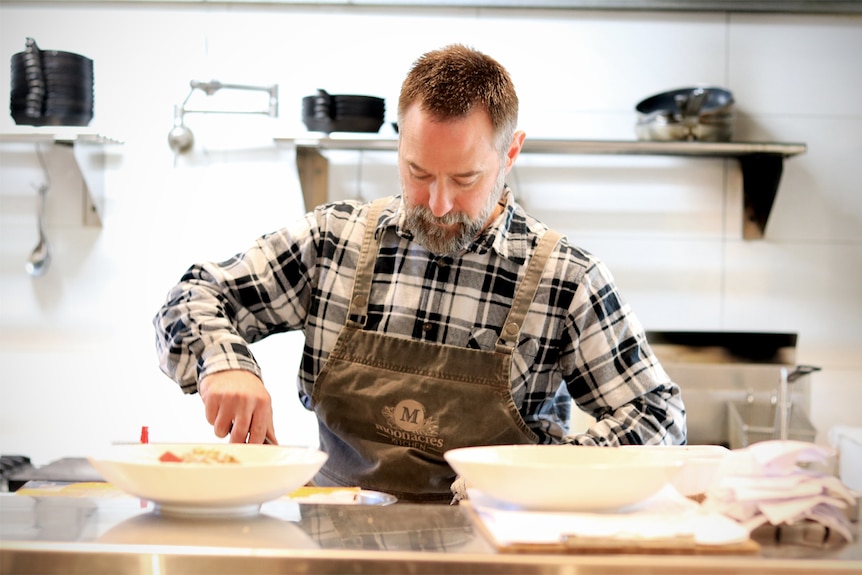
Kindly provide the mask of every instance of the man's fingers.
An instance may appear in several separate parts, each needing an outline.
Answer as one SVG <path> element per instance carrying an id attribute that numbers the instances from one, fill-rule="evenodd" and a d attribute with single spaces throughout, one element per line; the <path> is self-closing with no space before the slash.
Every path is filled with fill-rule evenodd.
<path id="1" fill-rule="evenodd" d="M 218 415 L 212 423 L 215 435 L 220 438 L 223 438 L 232 432 L 233 422 L 230 417 L 224 410 L 220 410 Z"/>
<path id="2" fill-rule="evenodd" d="M 246 443 L 250 432 L 250 420 L 245 416 L 239 414 L 233 422 L 233 426 L 230 432 L 230 443 Z"/>
<path id="3" fill-rule="evenodd" d="M 277 446 L 279 441 L 276 439 L 274 429 L 269 429 L 264 439 L 264 443 Z"/>

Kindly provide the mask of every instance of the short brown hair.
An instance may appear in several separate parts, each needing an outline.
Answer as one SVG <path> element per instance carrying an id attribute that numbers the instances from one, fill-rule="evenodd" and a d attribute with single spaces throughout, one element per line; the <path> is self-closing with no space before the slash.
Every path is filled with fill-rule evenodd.
<path id="1" fill-rule="evenodd" d="M 459 44 L 455 44 L 426 53 L 414 62 L 402 86 L 398 104 L 399 123 L 408 107 L 416 102 L 427 112 L 441 121 L 460 119 L 481 106 L 488 112 L 495 130 L 499 147 L 505 152 L 517 127 L 518 99 L 514 86 L 506 69 L 494 59 L 474 49 Z"/>

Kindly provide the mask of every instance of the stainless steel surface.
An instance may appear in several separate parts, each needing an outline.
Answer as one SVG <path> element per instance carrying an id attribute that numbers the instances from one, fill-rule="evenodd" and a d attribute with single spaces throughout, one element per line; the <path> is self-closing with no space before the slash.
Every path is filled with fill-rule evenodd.
<path id="1" fill-rule="evenodd" d="M 793 404 L 790 394 L 789 385 L 809 374 L 820 370 L 820 367 L 808 366 L 798 366 L 792 372 L 788 372 L 788 368 L 784 367 L 780 369 L 779 385 L 775 407 L 774 434 L 775 439 L 785 440 L 788 439 L 790 420 Z M 813 441 L 816 433 L 810 423 L 808 423 L 804 431 L 809 431 L 814 432 L 808 441 Z M 797 426 L 797 433 L 801 433 L 803 430 Z"/>
<path id="2" fill-rule="evenodd" d="M 759 556 L 532 554 L 497 553 L 474 527 L 464 510 L 456 506 L 403 504 L 384 506 L 325 505 L 298 505 L 285 499 L 264 504 L 259 516 L 213 520 L 161 517 L 150 506 L 130 497 L 103 497 L 93 498 L 0 494 L 0 572 L 17 574 L 176 573 L 417 573 L 577 574 L 626 572 L 637 574 L 744 573 L 784 574 L 801 573 L 857 573 L 862 566 L 862 545 L 828 537 L 789 544 L 775 543 L 773 531 L 765 530 Z"/>
<path id="3" fill-rule="evenodd" d="M 740 12 L 773 13 L 858 14 L 862 13 L 862 4 L 857 0 L 795 0 L 789 1 L 767 0 L 328 0 L 324 4 L 335 5 L 433 7 L 497 8 L 586 10 L 637 11 L 651 10 L 658 11 L 671 11 L 714 12 L 727 11 Z M 308 5 L 310 0 L 267 0 L 267 4 Z M 178 0 L 182 3 L 212 2 L 210 0 Z M 128 2 L 164 2 L 164 0 L 124 0 Z M 262 3 L 262 0 L 240 0 L 244 2 Z M 118 0 L 94 0 L 98 2 L 115 2 Z"/>
<path id="4" fill-rule="evenodd" d="M 635 108 L 638 115 L 635 130 L 639 140 L 669 141 L 673 140 L 688 141 L 731 141 L 732 132 L 734 99 L 731 93 L 723 88 L 708 86 L 695 86 L 672 90 L 653 95 L 640 101 Z"/>
<path id="5" fill-rule="evenodd" d="M 807 145 L 800 143 L 750 142 L 685 142 L 675 141 L 665 142 L 614 140 L 581 140 L 526 138 L 523 151 L 529 153 L 596 155 L 669 155 L 715 157 L 735 157 L 760 154 L 774 154 L 786 157 L 798 155 L 806 152 Z M 340 137 L 275 137 L 276 142 L 296 145 L 298 147 L 310 147 L 325 150 L 397 151 L 397 138 L 379 137 Z"/>
<path id="6" fill-rule="evenodd" d="M 808 375 L 814 368 L 796 365 L 796 334 L 783 333 L 729 332 L 648 332 L 647 337 L 654 351 L 671 378 L 681 386 L 687 412 L 689 444 L 716 444 L 739 448 L 741 441 L 774 439 L 777 413 L 775 405 L 793 405 L 787 412 L 795 412 L 793 437 L 813 440 L 813 430 L 805 415 L 810 409 L 810 384 Z M 794 370 L 795 382 L 785 390 L 784 400 L 781 399 L 781 370 Z M 730 405 L 755 404 L 747 411 L 733 414 Z M 763 405 L 769 419 L 762 423 L 758 405 Z M 757 415 L 757 424 L 747 420 Z"/>
<path id="7" fill-rule="evenodd" d="M 786 367 L 781 367 L 780 372 L 777 399 L 775 407 L 774 428 L 774 438 L 784 440 L 788 439 L 788 429 L 790 413 L 792 406 L 792 402 L 789 397 L 789 388 L 788 371 Z"/>
<path id="8" fill-rule="evenodd" d="M 356 500 L 361 505 L 389 505 L 397 503 L 397 498 L 391 494 L 370 490 L 361 490 L 357 495 Z"/>
<path id="9" fill-rule="evenodd" d="M 711 142 L 722 142 L 729 141 L 732 136 L 731 118 L 721 122 L 704 122 L 698 121 L 690 122 L 669 120 L 665 118 L 655 118 L 649 121 L 639 121 L 635 127 L 635 133 L 639 140 L 650 141 L 688 141 Z"/>
<path id="10" fill-rule="evenodd" d="M 774 404 L 762 401 L 754 402 L 729 402 L 726 406 L 728 417 L 728 446 L 732 449 L 744 448 L 756 442 L 771 440 L 784 433 L 783 439 L 811 442 L 815 442 L 816 430 L 801 407 L 795 405 L 792 410 L 787 411 L 787 418 L 783 433 L 776 425 L 780 413 L 779 404 Z"/>
<path id="11" fill-rule="evenodd" d="M 55 144 L 78 144 L 111 145 L 119 145 L 123 143 L 121 140 L 98 134 L 85 131 L 73 130 L 72 131 L 62 130 L 58 128 L 55 132 L 41 130 L 37 131 L 21 131 L 4 133 L 0 134 L 0 142 L 7 143 L 32 143 L 37 144 L 44 143 Z"/>

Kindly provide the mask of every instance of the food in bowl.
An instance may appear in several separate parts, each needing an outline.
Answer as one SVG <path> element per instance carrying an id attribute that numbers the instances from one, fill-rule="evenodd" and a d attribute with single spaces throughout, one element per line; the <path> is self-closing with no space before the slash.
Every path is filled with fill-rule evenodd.
<path id="1" fill-rule="evenodd" d="M 317 473 L 327 459 L 326 454 L 314 448 L 249 444 L 149 444 L 114 445 L 102 453 L 90 457 L 89 461 L 105 480 L 130 494 L 152 502 L 161 513 L 179 515 L 212 516 L 246 514 L 257 514 L 262 503 L 283 496 L 304 485 Z M 214 464 L 210 462 L 194 461 L 175 463 L 160 461 L 160 457 L 166 452 L 180 455 L 196 451 L 212 455 L 213 450 L 236 459 L 235 464 Z"/>
<path id="2" fill-rule="evenodd" d="M 447 461 L 469 486 L 468 490 L 479 489 L 483 494 L 506 504 L 530 510 L 589 511 L 611 511 L 639 503 L 655 495 L 670 483 L 683 466 L 682 458 L 666 457 L 654 457 L 649 453 L 610 447 L 563 445 L 501 445 L 460 448 L 448 451 L 444 455 Z"/>
<path id="3" fill-rule="evenodd" d="M 179 455 L 174 454 L 171 450 L 166 451 L 159 456 L 159 461 L 163 462 L 186 463 L 220 464 L 227 463 L 234 464 L 240 461 L 232 455 L 215 448 L 206 448 L 196 447 Z"/>

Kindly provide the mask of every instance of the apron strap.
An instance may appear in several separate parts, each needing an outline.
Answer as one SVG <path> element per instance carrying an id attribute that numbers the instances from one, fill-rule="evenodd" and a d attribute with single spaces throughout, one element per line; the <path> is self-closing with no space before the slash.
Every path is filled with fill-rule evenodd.
<path id="1" fill-rule="evenodd" d="M 516 346 L 522 325 L 537 290 L 547 261 L 562 235 L 557 231 L 549 229 L 543 234 L 535 251 L 530 260 L 527 271 L 519 286 L 498 341 L 497 350 L 510 354 Z M 375 240 L 374 235 L 379 217 L 386 205 L 390 202 L 391 198 L 383 197 L 371 203 L 366 222 L 366 227 L 357 265 L 356 275 L 346 324 L 361 328 L 365 324 L 375 261 L 379 242 Z"/>
<path id="2" fill-rule="evenodd" d="M 392 200 L 388 197 L 378 199 L 371 203 L 366 222 L 366 228 L 357 264 L 355 281 L 348 311 L 347 324 L 353 327 L 362 327 L 366 320 L 372 279 L 377 250 L 380 243 L 374 240 L 374 235 L 380 215 L 384 207 Z"/>
<path id="3" fill-rule="evenodd" d="M 497 351 L 511 354 L 516 346 L 523 323 L 534 298 L 547 261 L 562 236 L 558 231 L 548 229 L 542 236 L 536 249 L 530 260 L 527 271 L 521 281 L 496 346 Z"/>

